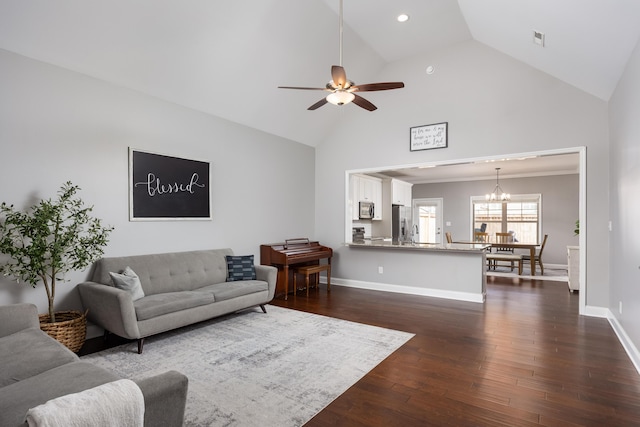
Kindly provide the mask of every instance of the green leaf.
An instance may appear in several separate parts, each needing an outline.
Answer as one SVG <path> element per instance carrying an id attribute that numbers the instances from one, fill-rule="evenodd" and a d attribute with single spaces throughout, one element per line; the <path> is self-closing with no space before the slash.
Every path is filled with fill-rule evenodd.
<path id="1" fill-rule="evenodd" d="M 102 227 L 101 220 L 90 216 L 93 207 L 86 207 L 81 199 L 75 195 L 81 189 L 69 181 L 62 185 L 57 198 L 43 200 L 23 212 L 4 202 L 0 206 L 0 253 L 5 254 L 10 259 L 0 266 L 0 272 L 4 275 L 12 278 L 18 282 L 25 282 L 35 288 L 42 281 L 49 300 L 49 312 L 53 313 L 53 298 L 56 280 L 63 282 L 66 272 L 83 269 L 102 256 L 110 234 L 114 227 Z"/>

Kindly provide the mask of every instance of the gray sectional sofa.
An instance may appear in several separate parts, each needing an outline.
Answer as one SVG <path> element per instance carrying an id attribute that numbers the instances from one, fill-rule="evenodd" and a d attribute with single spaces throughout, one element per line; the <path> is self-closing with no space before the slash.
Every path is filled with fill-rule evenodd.
<path id="1" fill-rule="evenodd" d="M 272 300 L 274 296 L 278 269 L 270 266 L 254 265 L 252 257 L 234 257 L 231 249 L 213 249 L 196 251 L 103 258 L 96 263 L 90 281 L 79 284 L 78 288 L 83 305 L 88 311 L 88 320 L 110 332 L 125 338 L 138 340 L 138 353 L 142 353 L 144 338 L 156 334 L 255 306 L 260 306 L 266 314 L 264 305 Z M 142 290 L 128 288 L 132 272 L 136 274 Z M 121 290 L 116 282 L 121 279 L 125 282 Z"/>
<path id="2" fill-rule="evenodd" d="M 27 411 L 58 397 L 87 390 L 122 378 L 109 371 L 80 360 L 78 356 L 40 330 L 38 315 L 36 305 L 22 303 L 0 307 L 0 427 L 26 426 Z M 188 384 L 187 377 L 175 371 L 171 371 L 155 376 L 135 381 L 142 391 L 145 406 L 144 425 L 151 427 L 161 426 L 176 427 L 183 424 Z"/>

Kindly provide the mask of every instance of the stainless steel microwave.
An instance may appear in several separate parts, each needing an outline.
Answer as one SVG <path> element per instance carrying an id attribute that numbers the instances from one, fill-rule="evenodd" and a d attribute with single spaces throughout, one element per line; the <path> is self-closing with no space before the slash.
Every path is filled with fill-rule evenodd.
<path id="1" fill-rule="evenodd" d="M 374 217 L 374 203 L 372 202 L 361 202 L 363 201 L 359 202 L 359 218 L 362 219 L 373 219 Z"/>

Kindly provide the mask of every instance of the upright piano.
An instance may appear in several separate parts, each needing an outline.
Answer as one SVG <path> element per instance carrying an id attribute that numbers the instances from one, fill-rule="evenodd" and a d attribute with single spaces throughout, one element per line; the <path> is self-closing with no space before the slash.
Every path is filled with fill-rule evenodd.
<path id="1" fill-rule="evenodd" d="M 326 246 L 321 245 L 316 241 L 311 241 L 307 238 L 288 239 L 284 243 L 262 244 L 260 247 L 260 263 L 263 265 L 269 265 L 277 267 L 278 271 L 275 297 L 283 295 L 286 300 L 289 290 L 296 291 L 288 286 L 292 281 L 293 272 L 288 268 L 291 266 L 316 265 L 325 257 L 330 265 L 333 252 L 331 248 Z"/>

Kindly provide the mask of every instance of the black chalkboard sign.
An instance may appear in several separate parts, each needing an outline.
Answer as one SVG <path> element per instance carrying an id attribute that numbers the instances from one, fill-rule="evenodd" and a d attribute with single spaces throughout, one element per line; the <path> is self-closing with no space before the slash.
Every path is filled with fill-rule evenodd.
<path id="1" fill-rule="evenodd" d="M 199 161 L 140 151 L 130 148 L 129 152 L 130 200 L 130 220 L 134 220 L 211 219 L 210 186 L 210 163 L 203 161 Z"/>

